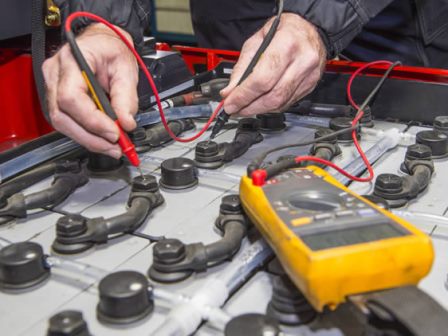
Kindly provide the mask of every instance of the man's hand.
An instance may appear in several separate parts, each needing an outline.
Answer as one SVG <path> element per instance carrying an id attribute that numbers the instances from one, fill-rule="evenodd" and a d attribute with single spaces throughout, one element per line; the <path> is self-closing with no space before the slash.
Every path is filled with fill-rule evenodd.
<path id="1" fill-rule="evenodd" d="M 273 18 L 259 31 L 245 42 L 238 62 L 235 66 L 228 86 L 221 93 L 225 100 L 224 109 L 229 114 L 237 114 L 241 116 L 250 116 L 263 113 L 283 110 L 312 91 L 320 78 L 324 68 L 326 57 L 326 50 L 316 29 L 312 24 L 295 14 L 286 13 L 281 15 L 281 20 L 275 36 L 255 67 L 252 73 L 240 86 L 236 87 L 238 81 L 247 67 L 270 28 Z"/>
<path id="2" fill-rule="evenodd" d="M 91 151 L 102 153 L 118 158 L 122 155 L 120 147 L 116 144 L 119 134 L 117 125 L 106 115 L 98 109 L 88 92 L 88 88 L 77 64 L 71 53 L 69 46 L 65 45 L 52 57 L 43 63 L 43 71 L 47 86 L 47 98 L 51 122 L 57 130 L 72 138 Z M 101 85 L 110 96 L 112 106 L 123 129 L 129 132 L 137 126 L 133 117 L 138 108 L 137 86 L 138 80 L 138 70 L 132 54 L 121 40 L 110 30 L 102 24 L 92 24 L 77 38 L 78 44 L 87 62 Z M 131 42 L 130 35 L 123 31 Z"/>

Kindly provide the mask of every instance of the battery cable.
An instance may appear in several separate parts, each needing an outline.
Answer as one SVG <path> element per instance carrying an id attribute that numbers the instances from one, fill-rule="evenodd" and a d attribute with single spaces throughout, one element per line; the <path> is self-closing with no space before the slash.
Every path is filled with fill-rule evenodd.
<path id="1" fill-rule="evenodd" d="M 259 169 L 264 159 L 270 154 L 277 151 L 293 147 L 297 147 L 312 144 L 334 136 L 343 133 L 351 131 L 354 143 L 357 150 L 364 162 L 369 173 L 369 176 L 364 178 L 354 176 L 335 164 L 329 161 L 311 156 L 297 156 L 294 163 L 299 164 L 306 161 L 309 161 L 325 165 L 334 169 L 351 180 L 361 182 L 370 182 L 374 177 L 373 169 L 364 152 L 359 144 L 356 134 L 359 124 L 359 120 L 363 117 L 365 108 L 375 96 L 380 89 L 391 72 L 396 66 L 402 64 L 399 62 L 393 62 L 380 60 L 368 63 L 359 68 L 351 76 L 347 84 L 347 96 L 350 103 L 353 107 L 357 109 L 357 113 L 352 121 L 352 127 L 328 134 L 322 137 L 306 142 L 285 145 L 273 148 L 263 153 L 250 163 L 248 167 L 248 173 L 252 178 L 254 185 L 263 186 L 266 180 L 279 172 L 272 168 L 268 171 L 264 169 Z M 390 65 L 378 83 L 360 106 L 356 104 L 352 96 L 351 91 L 352 84 L 355 78 L 364 70 L 373 66 L 382 64 Z"/>

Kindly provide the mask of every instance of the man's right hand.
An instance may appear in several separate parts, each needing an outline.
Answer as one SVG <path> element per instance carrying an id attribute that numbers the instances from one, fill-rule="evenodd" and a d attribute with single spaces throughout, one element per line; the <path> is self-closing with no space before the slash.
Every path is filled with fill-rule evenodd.
<path id="1" fill-rule="evenodd" d="M 65 45 L 52 57 L 45 61 L 43 65 L 43 71 L 47 87 L 47 100 L 51 122 L 55 129 L 70 137 L 91 151 L 105 154 L 117 158 L 122 156 L 121 150 L 117 143 L 119 133 L 116 124 L 106 115 L 98 109 L 89 94 L 87 85 L 75 60 L 71 53 L 69 46 Z M 101 85 L 110 96 L 112 106 L 124 131 L 132 131 L 136 126 L 133 116 L 137 111 L 138 107 L 137 85 L 138 81 L 138 69 L 134 57 L 124 44 L 112 31 L 102 24 L 92 24 L 86 28 L 81 35 L 77 37 L 77 42 L 87 62 Z M 126 32 L 122 31 L 131 43 L 132 39 Z"/>

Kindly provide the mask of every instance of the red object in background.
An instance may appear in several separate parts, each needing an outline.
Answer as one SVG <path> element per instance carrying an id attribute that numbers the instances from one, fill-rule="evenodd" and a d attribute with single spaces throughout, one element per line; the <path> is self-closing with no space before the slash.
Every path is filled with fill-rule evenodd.
<path id="1" fill-rule="evenodd" d="M 30 55 L 20 54 L 16 51 L 11 49 L 0 49 L 0 114 L 1 118 L 0 129 L 0 151 L 4 150 L 45 134 L 52 130 L 43 116 L 35 89 Z M 165 43 L 158 43 L 157 50 L 176 50 L 181 53 L 189 69 L 194 72 L 194 64 L 206 65 L 208 70 L 212 70 L 222 61 L 236 62 L 240 53 L 235 51 L 216 50 L 179 46 L 170 46 Z M 439 83 L 448 83 L 448 70 L 401 66 L 394 69 L 389 77 L 411 80 Z M 329 61 L 325 71 L 351 74 L 366 63 L 361 62 Z M 379 65 L 366 70 L 363 74 L 374 76 L 381 76 L 388 67 Z"/>
<path id="2" fill-rule="evenodd" d="M 20 54 L 13 50 L 4 49 L 0 51 L 0 152 L 11 148 L 52 131 L 51 127 L 46 121 L 41 111 L 38 97 L 35 88 L 30 55 Z"/>

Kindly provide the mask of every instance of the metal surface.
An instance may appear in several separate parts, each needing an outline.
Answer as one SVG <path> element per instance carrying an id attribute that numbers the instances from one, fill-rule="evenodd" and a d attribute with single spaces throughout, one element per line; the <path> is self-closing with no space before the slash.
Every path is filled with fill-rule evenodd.
<path id="1" fill-rule="evenodd" d="M 76 278 L 55 268 L 49 280 L 37 288 L 23 293 L 13 294 L 0 293 L 0 323 L 3 335 L 45 335 L 49 318 L 58 312 L 69 309 L 81 311 L 93 335 L 149 335 L 161 325 L 171 308 L 166 304 L 155 303 L 155 311 L 147 318 L 132 325 L 116 327 L 101 324 L 96 317 L 96 306 L 98 302 L 97 283 L 81 274 Z M 165 204 L 154 211 L 137 232 L 146 235 L 180 239 L 186 243 L 202 242 L 207 245 L 220 237 L 214 226 L 215 219 L 218 215 L 221 198 L 226 194 L 238 192 L 238 184 L 235 179 L 217 178 L 210 175 L 201 177 L 198 186 L 190 190 L 173 192 L 161 191 L 165 199 Z M 129 184 L 132 177 L 138 174 L 135 168 L 127 166 L 106 175 L 92 176 L 88 184 L 78 190 L 53 211 L 46 210 L 31 215 L 26 219 L 0 227 L 0 237 L 13 242 L 28 240 L 40 243 L 46 253 L 50 253 L 50 247 L 55 235 L 55 225 L 62 212 L 79 213 L 87 217 L 112 216 L 124 211 L 129 193 Z M 153 243 L 142 235 L 125 234 L 103 245 L 99 245 L 79 255 L 61 257 L 70 260 L 77 260 L 110 272 L 121 270 L 134 270 L 145 274 L 151 264 Z M 448 269 L 448 230 L 441 221 L 432 224 L 428 221 L 413 223 L 433 237 L 436 254 L 435 264 L 431 273 L 419 286 L 448 309 L 448 293 L 445 286 Z M 260 270 L 225 303 L 223 311 L 232 316 L 250 312 L 264 313 L 271 296 L 272 276 Z M 254 146 L 241 158 L 217 170 L 233 174 L 244 174 L 247 163 L 259 152 L 271 146 L 314 138 L 314 128 L 297 126 L 293 123 L 288 123 L 287 132 L 265 135 L 265 140 Z M 419 199 L 406 206 L 405 210 L 423 212 L 444 216 L 448 207 L 446 192 L 448 181 L 444 176 L 448 164 L 446 160 L 435 162 L 435 176 L 428 189 Z M 194 158 L 195 142 L 190 144 L 170 144 L 143 155 L 141 167 L 145 174 L 152 172 L 159 178 L 160 172 L 159 167 L 161 160 L 178 156 Z M 197 273 L 181 283 L 166 285 L 154 284 L 159 288 L 175 293 L 193 295 L 206 281 L 226 267 L 228 262 L 201 273 Z M 386 153 L 374 166 L 376 174 L 388 172 L 397 174 L 407 148 L 399 145 Z M 286 330 L 297 335 L 345 335 L 335 326 L 317 330 L 305 326 Z M 353 146 L 341 145 L 343 154 L 335 160 L 337 164 L 344 166 L 356 157 Z M 221 331 L 205 322 L 197 331 L 196 335 L 223 335 Z M 406 129 L 405 125 L 377 121 L 375 128 L 385 130 L 395 127 L 402 131 Z M 350 187 L 358 193 L 368 193 L 372 186 L 354 182 Z M 378 140 L 372 135 L 365 135 L 360 142 L 366 150 Z M 216 139 L 218 143 L 233 139 L 234 130 L 223 132 Z M 298 148 L 277 154 L 307 154 L 308 148 Z M 50 178 L 25 191 L 39 190 L 51 183 Z M 416 132 L 418 128 L 412 127 L 408 132 Z M 243 245 L 249 244 L 246 238 Z"/>

